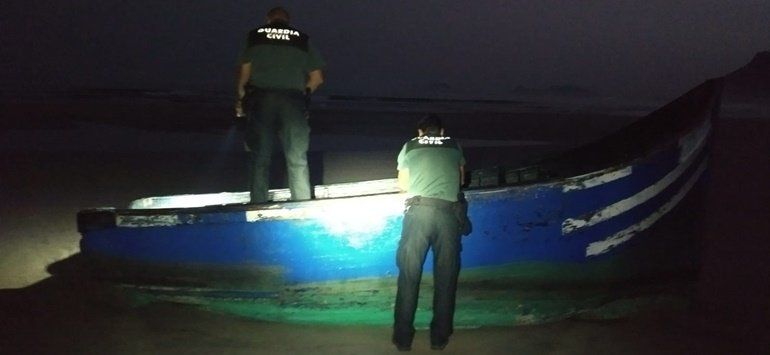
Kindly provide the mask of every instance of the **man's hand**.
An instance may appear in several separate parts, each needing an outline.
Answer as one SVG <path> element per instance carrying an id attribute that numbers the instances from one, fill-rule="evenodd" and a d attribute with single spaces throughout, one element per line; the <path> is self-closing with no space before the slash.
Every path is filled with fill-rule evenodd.
<path id="1" fill-rule="evenodd" d="M 245 113 L 243 107 L 242 100 L 237 100 L 234 107 L 235 113 L 235 117 L 233 123 L 238 131 L 242 132 L 246 131 L 248 125 Z"/>
<path id="2" fill-rule="evenodd" d="M 324 82 L 323 73 L 319 68 L 308 73 L 306 85 L 306 88 L 310 89 L 311 93 L 315 92 L 320 85 Z"/>
<path id="3" fill-rule="evenodd" d="M 242 102 L 246 94 L 246 86 L 250 77 L 251 73 L 251 63 L 249 62 L 247 63 L 243 63 L 238 67 L 236 77 L 236 93 L 237 97 L 235 105 L 235 114 L 237 118 L 245 117 L 245 115 Z"/>
<path id="4" fill-rule="evenodd" d="M 235 117 L 237 118 L 241 118 L 245 117 L 245 114 L 243 108 L 242 102 L 241 100 L 237 100 L 235 104 L 234 111 L 235 109 Z"/>

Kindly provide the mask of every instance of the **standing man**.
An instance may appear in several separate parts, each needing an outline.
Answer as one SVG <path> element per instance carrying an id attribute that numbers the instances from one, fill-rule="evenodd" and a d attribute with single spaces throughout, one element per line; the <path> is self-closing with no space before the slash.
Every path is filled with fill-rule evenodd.
<path id="1" fill-rule="evenodd" d="M 418 126 L 418 136 L 405 144 L 398 157 L 398 186 L 414 197 L 407 199 L 401 238 L 397 253 L 397 264 L 399 268 L 398 285 L 394 316 L 393 342 L 400 351 L 410 350 L 415 330 L 413 324 L 418 298 L 423 265 L 429 248 L 433 249 L 434 277 L 433 317 L 430 327 L 431 348 L 439 350 L 445 347 L 452 332 L 457 282 L 460 266 L 461 237 L 460 232 L 461 223 L 457 216 L 458 198 L 461 183 L 464 179 L 464 159 L 462 151 L 453 139 L 446 136 L 440 119 L 432 114 L 421 120 Z"/>
<path id="2" fill-rule="evenodd" d="M 240 54 L 240 63 L 237 79 L 236 117 L 246 116 L 247 126 L 245 136 L 246 144 L 250 151 L 251 164 L 250 179 L 251 203 L 259 203 L 268 201 L 269 169 L 274 139 L 277 134 L 284 151 L 292 200 L 305 200 L 311 198 L 311 191 L 307 158 L 310 131 L 307 114 L 309 95 L 315 91 L 323 81 L 322 69 L 325 64 L 319 53 L 310 43 L 307 35 L 289 25 L 290 15 L 284 8 L 276 7 L 267 12 L 267 24 L 249 32 L 244 48 Z"/>

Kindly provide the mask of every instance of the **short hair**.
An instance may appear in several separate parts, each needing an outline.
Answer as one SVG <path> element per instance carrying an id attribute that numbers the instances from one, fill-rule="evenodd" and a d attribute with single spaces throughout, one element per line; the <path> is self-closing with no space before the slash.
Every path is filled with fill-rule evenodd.
<path id="1" fill-rule="evenodd" d="M 422 131 L 425 134 L 439 134 L 443 127 L 441 120 L 437 115 L 433 114 L 428 114 L 419 121 L 418 125 L 418 129 Z"/>
<path id="2" fill-rule="evenodd" d="M 281 22 L 289 22 L 290 20 L 290 16 L 288 12 L 285 8 L 281 7 L 274 7 L 267 12 L 267 17 L 270 22 L 278 21 Z"/>

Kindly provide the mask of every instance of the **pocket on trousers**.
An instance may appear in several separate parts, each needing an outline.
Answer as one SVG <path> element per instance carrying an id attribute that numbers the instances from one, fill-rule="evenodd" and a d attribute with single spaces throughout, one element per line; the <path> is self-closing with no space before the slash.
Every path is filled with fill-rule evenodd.
<path id="1" fill-rule="evenodd" d="M 458 221 L 458 231 L 460 235 L 465 236 L 469 235 L 472 231 L 472 224 L 469 218 L 467 213 L 468 209 L 468 203 L 465 198 L 464 193 L 460 192 L 458 195 L 458 201 L 454 205 L 454 214 Z"/>

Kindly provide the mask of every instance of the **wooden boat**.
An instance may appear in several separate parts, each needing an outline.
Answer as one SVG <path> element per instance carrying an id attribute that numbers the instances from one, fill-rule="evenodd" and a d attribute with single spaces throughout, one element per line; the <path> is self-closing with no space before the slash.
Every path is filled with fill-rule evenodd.
<path id="1" fill-rule="evenodd" d="M 709 80 L 674 101 L 612 135 L 528 167 L 474 171 L 465 193 L 473 229 L 463 240 L 462 263 L 456 320 L 458 326 L 532 323 L 593 312 L 613 301 L 636 296 L 618 291 L 617 283 L 638 284 L 693 266 L 680 251 L 691 249 L 690 243 L 655 229 L 701 180 L 708 165 L 708 147 L 712 121 L 718 112 L 722 79 Z M 395 253 L 400 234 L 405 195 L 397 192 L 395 179 L 315 186 L 315 200 L 290 202 L 287 190 L 271 190 L 272 203 L 249 205 L 247 192 L 141 198 L 126 208 L 100 208 L 81 211 L 78 215 L 82 251 L 94 276 L 132 294 L 135 299 L 162 299 L 196 303 L 211 309 L 264 319 L 313 322 L 390 324 L 395 287 Z M 427 258 L 423 306 L 429 307 L 431 255 Z M 417 324 L 427 324 L 429 313 L 420 307 Z"/>

